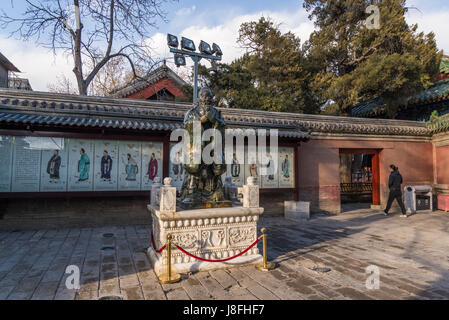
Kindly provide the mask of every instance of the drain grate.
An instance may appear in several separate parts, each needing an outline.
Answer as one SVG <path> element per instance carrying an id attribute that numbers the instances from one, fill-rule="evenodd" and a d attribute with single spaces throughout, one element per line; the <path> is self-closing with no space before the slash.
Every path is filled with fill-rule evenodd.
<path id="1" fill-rule="evenodd" d="M 99 300 L 124 300 L 123 297 L 117 296 L 104 296 L 98 299 Z"/>
<path id="2" fill-rule="evenodd" d="M 113 233 L 105 233 L 104 232 L 103 237 L 107 238 L 111 238 L 115 236 L 114 235 Z"/>
<path id="3" fill-rule="evenodd" d="M 331 271 L 331 269 L 329 268 L 323 268 L 317 267 L 312 269 L 314 270 L 314 271 L 322 273 L 326 273 Z"/>

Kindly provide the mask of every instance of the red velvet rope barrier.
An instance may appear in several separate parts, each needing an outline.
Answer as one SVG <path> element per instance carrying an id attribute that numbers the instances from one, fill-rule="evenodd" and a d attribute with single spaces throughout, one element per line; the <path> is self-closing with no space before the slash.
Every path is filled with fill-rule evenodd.
<path id="1" fill-rule="evenodd" d="M 156 249 L 155 240 L 154 242 L 153 232 L 151 232 L 151 238 L 153 249 L 158 253 L 162 252 L 166 247 L 166 245 L 165 245 L 158 250 Z"/>
<path id="2" fill-rule="evenodd" d="M 198 260 L 206 262 L 223 262 L 236 258 L 241 255 L 245 253 L 249 250 L 255 245 L 256 245 L 258 241 L 262 238 L 262 235 L 258 237 L 255 242 L 254 242 L 247 248 L 243 251 L 231 257 L 223 259 L 215 260 L 211 260 L 202 258 L 191 254 L 179 246 L 176 246 L 180 251 L 189 256 Z"/>

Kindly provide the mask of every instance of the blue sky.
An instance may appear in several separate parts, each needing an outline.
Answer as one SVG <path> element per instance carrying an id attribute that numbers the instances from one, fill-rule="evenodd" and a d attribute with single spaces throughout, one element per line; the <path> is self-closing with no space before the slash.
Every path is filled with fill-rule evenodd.
<path id="1" fill-rule="evenodd" d="M 243 50 L 236 44 L 239 26 L 243 22 L 257 20 L 261 15 L 272 18 L 276 22 L 281 24 L 282 31 L 292 31 L 304 41 L 314 29 L 313 23 L 308 20 L 308 13 L 303 9 L 301 0 L 274 0 L 244 1 L 240 0 L 220 1 L 204 1 L 181 0 L 170 1 L 163 7 L 168 14 L 168 23 L 160 22 L 158 28 L 151 31 L 149 42 L 152 48 L 152 54 L 159 58 L 170 58 L 171 56 L 166 45 L 166 33 L 170 33 L 187 36 L 195 41 L 204 40 L 210 43 L 217 42 L 222 48 L 224 52 L 224 61 L 229 62 L 243 54 Z M 60 52 L 55 56 L 48 50 L 37 46 L 34 42 L 23 42 L 15 39 L 7 38 L 8 30 L 0 30 L 0 51 L 4 54 L 23 72 L 20 76 L 29 78 L 33 89 L 46 91 L 49 83 L 54 82 L 57 76 L 63 74 L 70 78 L 74 79 L 71 69 L 73 68 L 71 58 L 65 56 Z M 407 16 L 408 23 L 418 23 L 420 30 L 427 32 L 433 31 L 436 35 L 438 47 L 449 54 L 449 2 L 445 0 L 408 0 L 407 5 L 411 7 L 416 7 L 420 10 L 410 10 Z M 14 8 L 11 8 L 11 0 L 0 0 L 0 8 L 10 13 L 19 14 L 24 10 L 24 0 L 13 0 Z M 181 68 L 177 71 L 182 74 L 190 73 L 190 68 Z"/>

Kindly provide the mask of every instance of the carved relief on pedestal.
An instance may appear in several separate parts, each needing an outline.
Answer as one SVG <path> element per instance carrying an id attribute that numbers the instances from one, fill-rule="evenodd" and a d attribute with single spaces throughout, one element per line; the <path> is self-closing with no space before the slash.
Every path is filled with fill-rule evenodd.
<path id="1" fill-rule="evenodd" d="M 254 240 L 255 242 L 256 234 L 256 228 L 252 226 L 248 226 L 244 227 L 241 227 L 229 228 L 229 245 L 234 246 L 244 245 L 251 244 Z"/>
<path id="2" fill-rule="evenodd" d="M 198 233 L 195 231 L 190 231 L 192 232 L 174 233 L 172 235 L 172 243 L 181 247 L 184 249 L 196 249 L 198 246 Z"/>
<path id="3" fill-rule="evenodd" d="M 200 247 L 203 248 L 214 248 L 223 247 L 226 245 L 225 236 L 225 229 L 217 229 L 207 230 L 207 229 L 201 231 L 201 238 Z"/>

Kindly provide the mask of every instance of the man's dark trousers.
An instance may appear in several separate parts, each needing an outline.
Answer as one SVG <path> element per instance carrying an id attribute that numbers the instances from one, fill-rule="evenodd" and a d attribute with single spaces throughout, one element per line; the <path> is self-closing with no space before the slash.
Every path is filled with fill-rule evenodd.
<path id="1" fill-rule="evenodd" d="M 406 210 L 404 204 L 402 200 L 402 194 L 401 190 L 391 189 L 393 190 L 390 190 L 389 196 L 386 209 L 385 210 L 386 213 L 388 213 L 391 208 L 391 207 L 394 200 L 395 198 L 399 204 L 400 207 L 403 215 L 406 215 Z"/>

